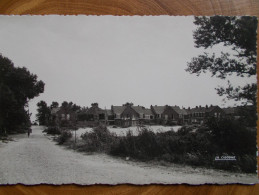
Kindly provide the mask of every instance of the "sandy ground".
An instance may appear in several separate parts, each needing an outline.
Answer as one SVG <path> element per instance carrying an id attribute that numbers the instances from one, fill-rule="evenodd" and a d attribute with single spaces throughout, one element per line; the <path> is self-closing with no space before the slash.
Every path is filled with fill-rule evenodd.
<path id="1" fill-rule="evenodd" d="M 114 133 L 118 136 L 125 136 L 129 130 L 134 134 L 132 135 L 138 135 L 139 131 L 137 127 L 133 127 L 123 128 L 120 127 L 114 128 L 111 126 L 108 127 L 108 128 L 110 132 Z M 162 126 L 159 125 L 155 126 L 148 126 L 146 127 L 156 133 L 159 132 L 164 132 L 172 130 L 176 132 L 177 131 L 182 127 L 180 126 Z M 92 128 L 87 127 L 85 128 L 79 128 L 76 132 L 76 134 L 79 138 L 83 133 L 92 131 Z"/>
<path id="2" fill-rule="evenodd" d="M 104 154 L 95 154 L 89 155 L 76 152 L 72 150 L 68 150 L 63 147 L 56 145 L 49 136 L 43 135 L 41 127 L 33 127 L 32 135 L 29 138 L 24 134 L 13 136 L 15 141 L 4 143 L 0 143 L 0 184 L 14 184 L 18 183 L 29 184 L 38 184 L 42 183 L 55 184 L 66 184 L 70 183 L 85 184 L 117 184 L 122 183 L 143 184 L 158 183 L 167 184 L 186 183 L 193 184 L 216 183 L 222 184 L 225 183 L 254 183 L 258 182 L 256 174 L 239 174 L 213 170 L 203 169 L 197 169 L 187 166 L 176 165 L 164 166 L 152 163 L 144 163 L 129 161 L 108 156 Z"/>

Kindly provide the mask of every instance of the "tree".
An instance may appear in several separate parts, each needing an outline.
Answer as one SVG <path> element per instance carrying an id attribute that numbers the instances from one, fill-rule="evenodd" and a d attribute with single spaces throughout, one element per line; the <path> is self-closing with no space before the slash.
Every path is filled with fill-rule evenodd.
<path id="1" fill-rule="evenodd" d="M 61 107 L 65 108 L 66 110 L 69 106 L 69 105 L 67 101 L 63 101 L 61 105 Z"/>
<path id="2" fill-rule="evenodd" d="M 235 74 L 240 77 L 250 77 L 256 75 L 256 60 L 257 56 L 256 49 L 256 37 L 257 21 L 256 17 L 247 17 L 249 16 L 237 17 L 214 16 L 212 17 L 195 17 L 194 24 L 199 27 L 194 32 L 193 36 L 195 40 L 195 47 L 199 48 L 202 47 L 206 49 L 210 47 L 211 48 L 216 45 L 221 44 L 225 46 L 229 46 L 235 54 L 231 55 L 229 52 L 221 53 L 221 57 L 216 57 L 215 52 L 211 55 L 205 52 L 204 54 L 193 58 L 191 62 L 189 62 L 186 71 L 199 75 L 200 73 L 211 72 L 212 76 L 216 76 L 218 78 L 224 79 L 228 76 Z M 234 88 L 229 81 L 227 88 L 221 87 L 217 89 L 218 95 L 226 95 L 228 99 L 243 100 L 247 100 L 255 105 L 256 103 L 255 92 L 257 88 L 255 83 L 240 87 L 241 86 Z"/>
<path id="3" fill-rule="evenodd" d="M 54 101 L 53 101 L 50 106 L 50 109 L 54 108 L 58 108 L 59 107 L 59 103 Z"/>
<path id="4" fill-rule="evenodd" d="M 39 123 L 39 125 L 48 125 L 50 118 L 51 111 L 49 107 L 48 107 L 46 102 L 45 101 L 41 101 L 37 103 L 38 108 L 37 111 L 38 113 L 36 115 L 37 120 Z"/>
<path id="5" fill-rule="evenodd" d="M 7 133 L 13 131 L 20 131 L 24 130 L 30 126 L 30 114 L 27 110 L 29 100 L 34 98 L 44 91 L 44 83 L 37 80 L 37 75 L 30 73 L 25 67 L 19 68 L 21 67 L 15 67 L 12 61 L 5 57 L 0 54 L 0 127 L 1 133 Z"/>
<path id="6" fill-rule="evenodd" d="M 192 58 L 191 62 L 187 63 L 187 67 L 186 71 L 199 76 L 202 73 L 210 72 L 212 77 L 214 76 L 221 79 L 225 79 L 229 76 L 234 75 L 241 78 L 244 77 L 244 80 L 249 77 L 255 76 L 257 63 L 256 41 L 257 19 L 256 17 L 244 16 L 240 17 L 230 16 L 220 16 L 206 17 L 195 17 L 194 23 L 197 27 L 193 34 L 195 42 L 195 47 L 206 49 L 221 44 L 230 51 L 226 52 L 221 52 L 221 56 L 216 56 L 215 53 L 209 54 L 205 52 L 197 57 Z M 228 99 L 232 99 L 236 101 L 243 101 L 244 105 L 252 104 L 254 108 L 251 114 L 256 115 L 256 100 L 257 84 L 255 83 L 246 84 L 245 86 L 233 86 L 229 80 L 227 82 L 227 87 L 222 87 L 216 88 L 218 96 L 224 96 Z"/>

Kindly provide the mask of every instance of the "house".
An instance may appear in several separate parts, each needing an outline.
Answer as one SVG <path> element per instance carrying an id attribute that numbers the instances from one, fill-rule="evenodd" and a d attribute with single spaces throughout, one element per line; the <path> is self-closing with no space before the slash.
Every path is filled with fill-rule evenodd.
<path id="1" fill-rule="evenodd" d="M 58 107 L 56 108 L 52 108 L 51 111 L 51 121 L 52 125 L 65 126 L 75 125 L 76 124 L 77 116 L 76 112 L 68 108 L 62 107 Z"/>
<path id="2" fill-rule="evenodd" d="M 218 106 L 212 106 L 214 105 L 208 106 L 206 105 L 205 107 L 197 106 L 194 108 L 186 110 L 189 116 L 189 123 L 194 124 L 202 124 L 210 117 L 220 118 L 224 116 L 225 114 L 224 110 L 222 109 Z"/>
<path id="3" fill-rule="evenodd" d="M 151 109 L 146 109 L 145 107 L 141 106 L 133 106 L 133 104 L 131 103 L 127 103 L 121 106 L 113 106 L 112 105 L 111 110 L 114 115 L 114 124 L 120 126 L 125 127 L 132 126 L 136 126 L 142 124 L 150 123 L 151 122 L 149 121 L 154 119 L 154 115 Z"/>
<path id="4" fill-rule="evenodd" d="M 167 105 L 163 106 L 152 106 L 151 104 L 151 111 L 153 112 L 156 122 L 156 123 L 161 124 L 177 124 L 179 119 L 179 115 L 173 108 L 173 107 Z"/>
<path id="5" fill-rule="evenodd" d="M 188 124 L 189 120 L 188 114 L 186 110 L 184 109 L 179 108 L 181 107 L 174 105 L 176 106 L 171 106 L 174 111 L 176 112 L 176 116 L 175 117 L 177 120 L 177 124 L 182 124 L 180 125 L 184 124 Z"/>
<path id="6" fill-rule="evenodd" d="M 106 124 L 109 125 L 114 125 L 115 120 L 115 116 L 111 109 L 107 109 L 107 111 L 105 108 L 106 114 Z"/>
<path id="7" fill-rule="evenodd" d="M 99 108 L 98 103 L 92 103 L 90 108 L 84 108 L 79 111 L 81 112 L 78 112 L 77 117 L 78 122 L 78 126 L 83 126 L 81 127 L 88 126 L 96 126 L 100 124 L 106 124 L 108 120 L 107 110 L 106 110 Z"/>
<path id="8" fill-rule="evenodd" d="M 164 116 L 163 113 L 164 115 L 165 106 L 156 106 L 158 105 L 152 106 L 151 104 L 150 108 L 152 112 L 153 113 L 156 120 L 162 120 Z"/>
<path id="9" fill-rule="evenodd" d="M 107 119 L 106 112 L 104 109 L 99 108 L 98 103 L 92 103 L 90 108 L 86 111 L 87 120 L 89 125 L 105 124 Z"/>
<path id="10" fill-rule="evenodd" d="M 135 109 L 137 108 L 134 109 L 132 104 L 128 104 L 123 106 L 125 106 L 125 108 L 121 115 L 122 121 L 122 126 L 126 127 L 131 126 L 137 126 L 139 123 L 139 118 L 143 116 L 140 116 L 140 112 L 139 114 Z"/>
<path id="11" fill-rule="evenodd" d="M 140 105 L 136 106 L 132 106 L 132 107 L 138 114 L 138 124 L 150 124 L 151 122 L 151 121 L 155 119 L 155 115 L 154 114 L 151 110 L 152 109 L 148 109 L 142 106 L 138 106 Z"/>
<path id="12" fill-rule="evenodd" d="M 155 116 L 151 109 L 149 109 L 145 108 L 144 111 L 144 121 L 150 123 L 150 121 L 154 120 L 155 118 Z"/>
<path id="13" fill-rule="evenodd" d="M 121 126 L 123 125 L 121 114 L 122 114 L 126 107 L 127 106 L 113 106 L 112 104 L 111 109 L 111 111 L 114 116 L 114 125 Z"/>

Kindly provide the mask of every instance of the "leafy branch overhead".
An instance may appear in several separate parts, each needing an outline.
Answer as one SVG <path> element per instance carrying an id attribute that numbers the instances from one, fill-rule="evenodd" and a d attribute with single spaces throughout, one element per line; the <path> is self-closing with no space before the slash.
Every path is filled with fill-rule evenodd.
<path id="1" fill-rule="evenodd" d="M 203 17 L 195 17 L 194 23 L 197 27 L 193 34 L 195 42 L 195 47 L 207 49 L 220 44 L 226 47 L 230 48 L 229 52 L 221 52 L 220 56 L 216 57 L 215 53 L 209 54 L 205 52 L 197 57 L 192 58 L 191 62 L 187 63 L 186 71 L 187 71 L 198 76 L 202 73 L 210 72 L 212 77 L 214 76 L 221 79 L 225 79 L 229 76 L 234 75 L 240 77 L 250 77 L 256 75 L 257 58 L 256 45 L 257 18 L 248 16 L 237 17 L 233 16 L 228 17 L 224 16 Z M 248 84 L 243 87 L 239 86 L 235 88 L 229 83 L 227 88 L 221 87 L 216 89 L 220 96 L 226 95 L 228 99 L 241 100 L 246 100 L 251 101 L 255 106 L 256 94 L 256 84 Z"/>

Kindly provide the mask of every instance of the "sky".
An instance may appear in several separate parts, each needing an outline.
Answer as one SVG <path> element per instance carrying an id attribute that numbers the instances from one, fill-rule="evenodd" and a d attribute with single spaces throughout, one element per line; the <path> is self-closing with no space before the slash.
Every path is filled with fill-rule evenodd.
<path id="1" fill-rule="evenodd" d="M 100 107 L 109 109 L 113 105 L 121 105 L 127 102 L 132 102 L 136 105 L 141 105 L 147 107 L 151 105 L 175 105 L 189 107 L 211 105 L 218 105 L 222 107 L 232 106 L 238 102 L 231 101 L 223 102 L 221 97 L 217 95 L 215 88 L 219 86 L 225 86 L 227 81 L 212 77 L 209 73 L 198 76 L 185 71 L 187 64 L 193 58 L 204 52 L 202 48 L 194 48 L 193 31 L 197 28 L 193 23 L 194 18 L 190 16 L 86 16 L 64 16 L 50 15 L 48 16 L 0 16 L 0 54 L 12 60 L 15 66 L 25 67 L 32 73 L 38 75 L 38 79 L 45 83 L 45 91 L 39 96 L 29 101 L 29 108 L 32 113 L 31 119 L 35 121 L 36 103 L 43 99 L 49 106 L 53 100 L 61 103 L 65 101 L 71 101 L 77 105 L 89 107 L 91 103 L 98 102 Z M 233 77 L 229 79 L 235 84 L 242 85 L 255 81 L 255 78 L 245 78 Z M 225 49 L 219 46 L 209 51 L 218 53 Z"/>

